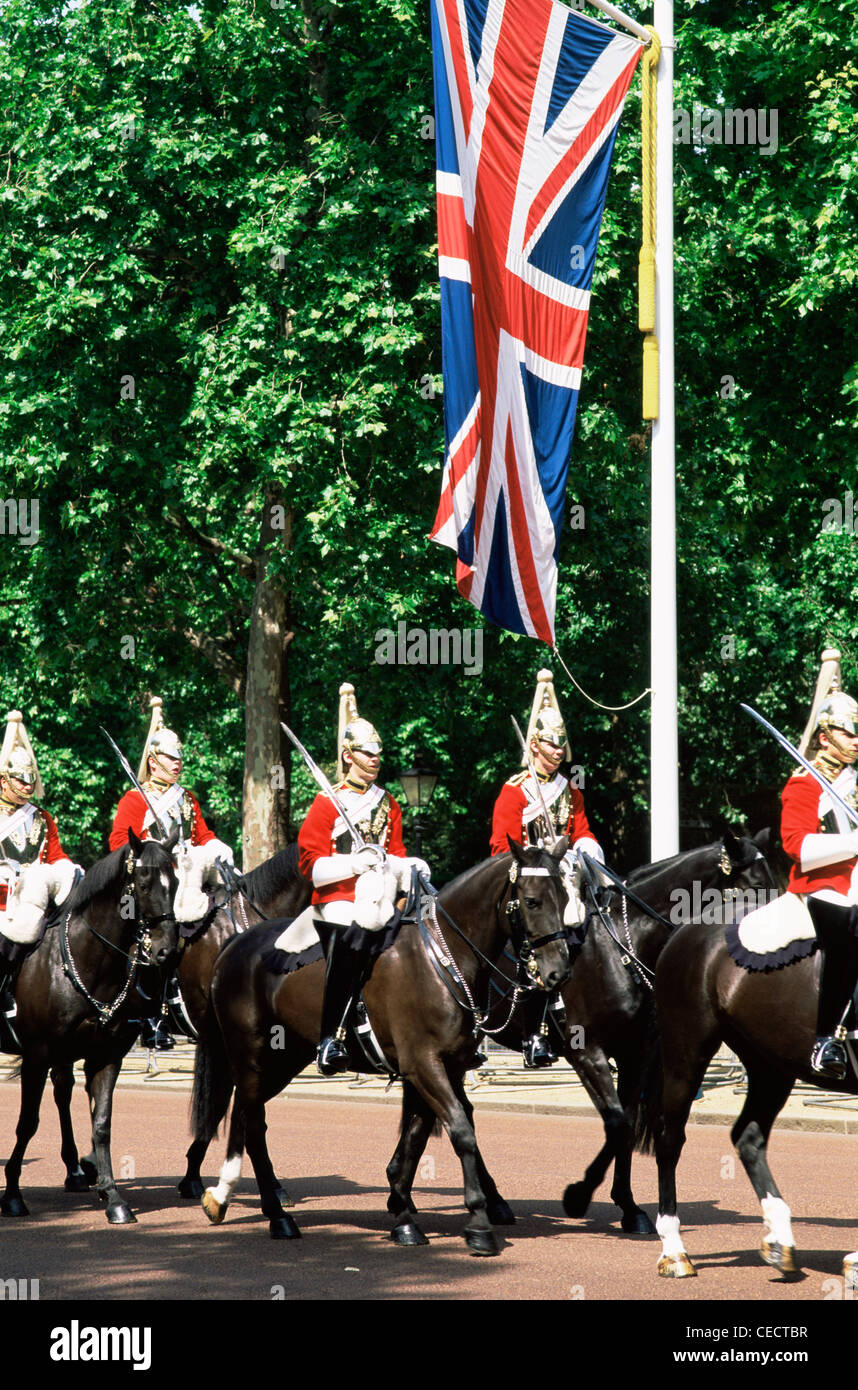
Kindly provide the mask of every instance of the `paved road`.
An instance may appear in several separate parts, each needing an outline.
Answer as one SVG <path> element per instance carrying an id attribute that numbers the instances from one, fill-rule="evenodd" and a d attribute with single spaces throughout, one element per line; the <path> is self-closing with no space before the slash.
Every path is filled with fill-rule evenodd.
<path id="1" fill-rule="evenodd" d="M 56 1116 L 46 1100 L 41 1129 L 30 1146 L 23 1187 L 32 1217 L 0 1222 L 0 1279 L 38 1279 L 40 1300 L 395 1300 L 634 1300 L 691 1305 L 700 1300 L 761 1300 L 786 1311 L 798 1305 L 842 1300 L 841 1255 L 858 1247 L 854 1138 L 786 1130 L 773 1143 L 773 1165 L 792 1208 L 804 1274 L 788 1284 L 759 1262 L 760 1217 L 755 1198 L 732 1152 L 727 1133 L 712 1125 L 691 1127 L 680 1172 L 682 1211 L 687 1245 L 698 1266 L 699 1278 L 670 1284 L 656 1277 L 657 1240 L 621 1236 L 606 1189 L 601 1190 L 587 1219 L 569 1221 L 559 1203 L 566 1182 L 577 1178 L 602 1141 L 598 1120 L 479 1111 L 478 1130 L 484 1157 L 519 1219 L 498 1259 L 469 1257 L 460 1233 L 465 1222 L 460 1169 L 445 1136 L 432 1140 L 421 1167 L 416 1195 L 430 1246 L 402 1251 L 389 1241 L 384 1168 L 397 1138 L 397 1110 L 375 1103 L 283 1098 L 269 1106 L 269 1140 L 276 1167 L 294 1197 L 302 1241 L 271 1242 L 248 1175 L 223 1227 L 211 1227 L 196 1204 L 183 1203 L 174 1190 L 187 1141 L 187 1095 L 139 1087 L 121 1090 L 116 1101 L 113 1153 L 139 1221 L 134 1227 L 109 1228 L 93 1196 L 63 1193 Z M 0 1133 L 7 1151 L 17 1109 L 16 1086 L 0 1084 Z M 640 1201 L 653 1213 L 656 1191 L 654 1162 L 639 1158 L 636 1185 Z M 73 1106 L 79 1134 L 86 1134 L 86 1098 L 77 1090 Z"/>

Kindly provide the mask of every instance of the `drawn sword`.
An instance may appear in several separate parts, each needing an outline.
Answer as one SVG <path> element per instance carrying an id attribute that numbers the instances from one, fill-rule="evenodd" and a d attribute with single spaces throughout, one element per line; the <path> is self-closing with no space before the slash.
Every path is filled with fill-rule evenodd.
<path id="1" fill-rule="evenodd" d="M 536 787 L 548 834 L 553 834 L 553 824 L 544 797 L 540 780 L 527 745 L 518 723 L 514 716 L 511 716 L 511 721 L 519 740 L 523 752 L 527 760 L 528 767 Z M 551 843 L 555 843 L 558 837 L 554 836 Z"/>
<path id="2" fill-rule="evenodd" d="M 741 703 L 740 707 L 770 733 L 783 748 L 811 775 L 829 796 L 841 809 L 854 826 L 858 827 L 858 811 L 847 803 L 833 788 L 829 782 L 772 724 L 747 704 Z"/>
<path id="3" fill-rule="evenodd" d="M 99 726 L 113 749 L 124 771 L 136 790 L 140 793 L 153 817 L 161 827 L 165 837 L 169 836 L 174 828 L 164 819 L 158 813 L 131 768 L 127 760 L 113 739 L 103 726 Z"/>
<path id="4" fill-rule="evenodd" d="M 299 739 L 287 725 L 281 721 L 281 727 L 303 759 L 311 775 L 322 792 L 332 803 L 344 822 L 352 838 L 354 851 L 369 848 L 380 850 L 379 846 L 369 845 L 355 826 L 323 771 L 318 766 Z M 379 856 L 383 856 L 382 850 Z"/>

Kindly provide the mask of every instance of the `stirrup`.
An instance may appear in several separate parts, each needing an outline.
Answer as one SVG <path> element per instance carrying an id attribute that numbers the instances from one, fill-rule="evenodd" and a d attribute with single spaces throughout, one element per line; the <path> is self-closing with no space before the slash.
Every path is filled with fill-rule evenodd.
<path id="1" fill-rule="evenodd" d="M 333 1036 L 322 1040 L 319 1046 L 316 1057 L 318 1070 L 322 1076 L 331 1076 L 349 1071 L 350 1067 L 347 1049 L 337 1037 Z"/>
<path id="2" fill-rule="evenodd" d="M 830 1079 L 840 1081 L 844 1080 L 848 1071 L 848 1062 L 846 1050 L 842 1042 L 832 1036 L 817 1037 L 811 1057 L 811 1067 L 814 1072 Z"/>
<path id="3" fill-rule="evenodd" d="M 175 1042 L 164 1022 L 160 1017 L 156 1020 L 149 1018 L 142 1020 L 142 1026 L 140 1036 L 140 1042 L 143 1047 L 152 1050 L 164 1051 L 171 1050 L 176 1046 Z"/>
<path id="4" fill-rule="evenodd" d="M 535 1069 L 547 1067 L 554 1064 L 558 1059 L 547 1038 L 543 1033 L 539 1032 L 524 1040 L 523 1049 L 524 1064 L 526 1068 Z"/>

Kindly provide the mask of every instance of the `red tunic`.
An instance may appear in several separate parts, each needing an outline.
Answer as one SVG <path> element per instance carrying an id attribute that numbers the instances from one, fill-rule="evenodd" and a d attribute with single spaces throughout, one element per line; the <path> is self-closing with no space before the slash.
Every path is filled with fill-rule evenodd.
<path id="1" fill-rule="evenodd" d="M 41 818 L 44 824 L 44 837 L 37 855 L 25 862 L 21 857 L 21 852 L 17 851 L 11 842 L 2 846 L 5 853 L 23 863 L 25 868 L 27 863 L 52 863 L 68 858 L 60 843 L 57 826 L 52 816 L 44 808 L 34 807 L 37 817 Z M 0 911 L 5 911 L 7 902 L 7 885 L 4 881 L 0 886 Z"/>
<path id="2" fill-rule="evenodd" d="M 520 843 L 526 843 L 522 816 L 529 804 L 521 782 L 507 782 L 502 788 L 494 806 L 491 841 L 491 855 L 509 852 L 508 836 Z M 582 838 L 596 839 L 588 823 L 583 796 L 578 788 L 569 785 L 570 809 L 565 827 L 558 829 L 557 833 L 569 835 L 570 848 Z M 549 814 L 553 813 L 553 806 L 548 806 Z"/>
<path id="3" fill-rule="evenodd" d="M 300 871 L 305 877 L 312 882 L 312 869 L 317 859 L 331 856 L 339 852 L 333 834 L 334 826 L 339 818 L 337 810 L 328 797 L 320 793 L 315 798 L 305 818 L 298 837 Z M 406 851 L 402 836 L 402 821 L 401 810 L 394 798 L 385 793 L 389 801 L 389 810 L 385 826 L 378 841 L 390 855 L 405 857 Z M 357 876 L 313 888 L 312 901 L 314 905 L 337 901 L 354 901 Z"/>
<path id="4" fill-rule="evenodd" d="M 787 891 L 799 894 L 810 894 L 825 888 L 830 888 L 848 897 L 850 893 L 852 872 L 858 856 L 803 873 L 800 868 L 801 846 L 806 835 L 823 833 L 824 829 L 819 816 L 819 804 L 824 791 L 810 774 L 801 770 L 789 779 L 782 794 L 781 838 L 785 851 L 793 861 Z"/>
<path id="5" fill-rule="evenodd" d="M 128 840 L 130 828 L 140 838 L 148 838 L 148 831 L 143 831 L 143 822 L 149 809 L 143 796 L 135 789 L 130 789 L 121 799 L 117 807 L 109 840 L 110 850 L 114 850 L 125 844 Z M 193 845 L 203 845 L 215 838 L 214 832 L 206 825 L 197 800 L 192 793 L 186 790 L 185 794 L 191 803 L 191 829 L 190 840 Z"/>

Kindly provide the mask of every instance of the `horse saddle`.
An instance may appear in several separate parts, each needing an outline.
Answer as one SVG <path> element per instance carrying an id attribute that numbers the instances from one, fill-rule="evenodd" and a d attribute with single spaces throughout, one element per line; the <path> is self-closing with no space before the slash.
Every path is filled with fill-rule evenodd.
<path id="1" fill-rule="evenodd" d="M 817 940 L 810 913 L 804 901 L 799 895 L 788 892 L 725 926 L 725 938 L 730 955 L 737 965 L 749 971 L 770 971 L 782 968 L 811 954 L 815 949 Z"/>

